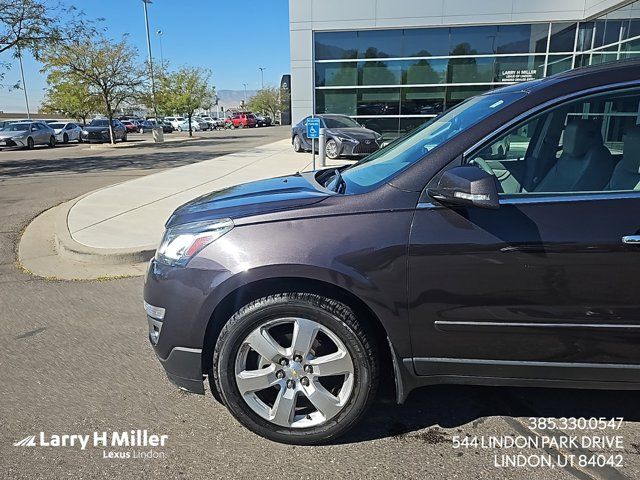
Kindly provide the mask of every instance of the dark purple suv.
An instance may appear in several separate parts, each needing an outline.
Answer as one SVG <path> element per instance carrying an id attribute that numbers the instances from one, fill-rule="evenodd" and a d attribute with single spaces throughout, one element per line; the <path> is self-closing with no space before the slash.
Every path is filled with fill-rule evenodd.
<path id="1" fill-rule="evenodd" d="M 204 394 L 205 378 L 214 394 L 245 427 L 281 443 L 313 444 L 332 440 L 356 424 L 374 399 L 380 378 L 394 378 L 397 401 L 402 402 L 414 387 L 438 383 L 635 389 L 640 387 L 640 157 L 640 62 L 631 61 L 577 70 L 533 82 L 510 86 L 470 99 L 354 165 L 241 185 L 201 197 L 177 209 L 166 224 L 166 233 L 148 271 L 144 294 L 151 342 L 170 379 L 185 390 Z"/>

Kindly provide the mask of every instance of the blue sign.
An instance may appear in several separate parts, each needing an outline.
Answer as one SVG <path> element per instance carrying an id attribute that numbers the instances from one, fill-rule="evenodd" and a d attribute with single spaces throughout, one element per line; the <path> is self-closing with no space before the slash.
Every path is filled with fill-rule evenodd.
<path id="1" fill-rule="evenodd" d="M 315 139 L 319 138 L 320 123 L 320 119 L 312 117 L 312 118 L 307 119 L 306 129 L 307 137 L 311 139 L 315 138 Z"/>

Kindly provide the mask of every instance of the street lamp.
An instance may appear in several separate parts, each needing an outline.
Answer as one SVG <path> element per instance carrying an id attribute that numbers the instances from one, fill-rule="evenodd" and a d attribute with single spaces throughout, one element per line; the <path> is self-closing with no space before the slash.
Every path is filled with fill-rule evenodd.
<path id="1" fill-rule="evenodd" d="M 24 93 L 26 107 L 27 113 L 27 117 L 30 121 L 31 117 L 30 116 L 30 111 L 26 86 L 23 68 L 23 65 L 21 53 L 19 47 L 17 49 L 17 53 L 19 60 L 20 69 L 21 73 L 22 85 Z"/>
<path id="2" fill-rule="evenodd" d="M 151 81 L 153 106 L 155 117 L 156 122 L 158 121 L 158 117 L 156 103 L 155 86 L 153 68 L 153 63 L 152 58 L 150 37 L 147 5 L 153 2 L 150 0 L 142 0 L 144 7 L 145 22 L 147 39 L 148 53 L 149 66 Z"/>
<path id="3" fill-rule="evenodd" d="M 165 68 L 164 67 L 163 52 L 162 41 L 163 31 L 159 29 L 156 32 L 159 38 L 160 51 L 161 59 L 161 69 Z"/>
<path id="4" fill-rule="evenodd" d="M 266 70 L 266 67 L 258 67 L 258 68 L 261 72 L 261 89 L 264 89 L 264 70 Z"/>

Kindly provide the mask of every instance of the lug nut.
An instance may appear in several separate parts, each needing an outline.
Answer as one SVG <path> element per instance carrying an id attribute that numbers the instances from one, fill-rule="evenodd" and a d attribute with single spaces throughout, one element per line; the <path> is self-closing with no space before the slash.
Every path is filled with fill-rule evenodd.
<path id="1" fill-rule="evenodd" d="M 311 374 L 312 372 L 313 374 L 313 367 L 310 365 L 305 365 L 304 368 L 305 373 Z"/>
<path id="2" fill-rule="evenodd" d="M 303 386 L 309 386 L 309 379 L 307 377 L 303 377 L 300 381 Z"/>
<path id="3" fill-rule="evenodd" d="M 299 363 L 303 360 L 301 355 L 295 355 L 294 357 L 294 361 Z"/>
<path id="4" fill-rule="evenodd" d="M 293 389 L 294 387 L 295 389 L 295 381 L 293 380 L 288 380 L 286 384 L 287 388 Z"/>
<path id="5" fill-rule="evenodd" d="M 276 377 L 279 379 L 281 379 L 285 377 L 285 375 L 284 371 L 280 370 L 276 372 Z"/>
<path id="6" fill-rule="evenodd" d="M 288 365 L 289 362 L 288 361 L 286 358 L 281 358 L 279 362 L 280 364 L 280 365 L 284 366 Z"/>

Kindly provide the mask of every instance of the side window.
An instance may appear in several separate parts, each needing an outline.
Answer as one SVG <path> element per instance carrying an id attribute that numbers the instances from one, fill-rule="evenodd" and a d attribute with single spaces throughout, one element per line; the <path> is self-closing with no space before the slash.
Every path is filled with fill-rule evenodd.
<path id="1" fill-rule="evenodd" d="M 567 194 L 580 192 L 625 191 L 640 191 L 640 89 L 589 96 L 563 104 L 535 116 L 514 128 L 467 158 L 467 163 L 474 165 L 496 176 L 501 194 Z"/>

